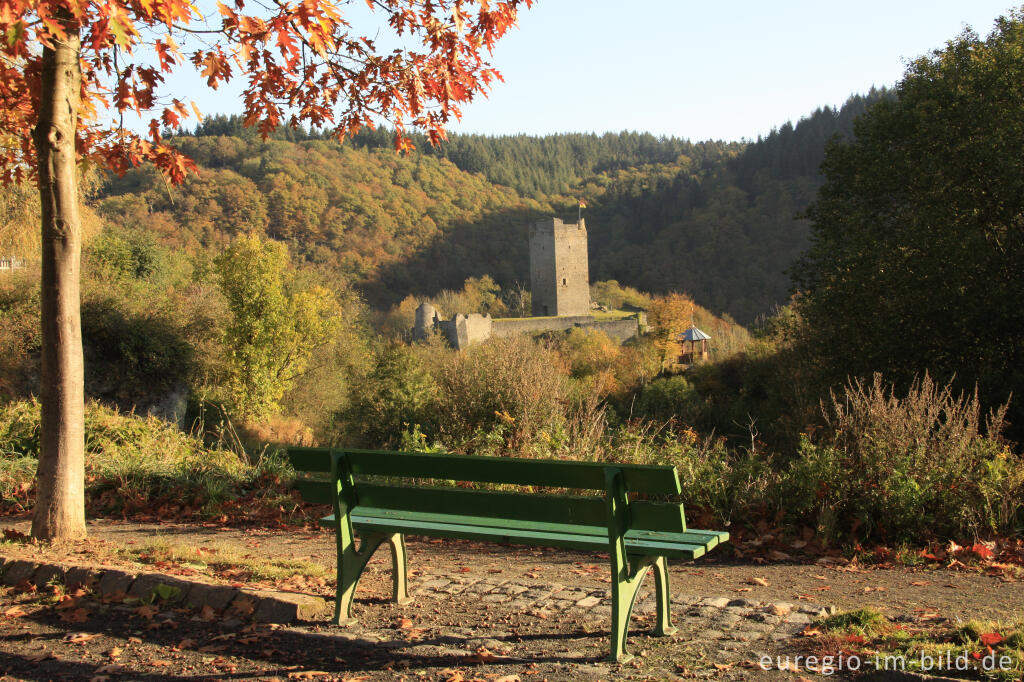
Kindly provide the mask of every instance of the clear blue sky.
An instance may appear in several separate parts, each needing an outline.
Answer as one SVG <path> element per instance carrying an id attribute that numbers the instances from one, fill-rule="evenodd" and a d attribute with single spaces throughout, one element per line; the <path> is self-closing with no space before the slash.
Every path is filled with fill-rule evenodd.
<path id="1" fill-rule="evenodd" d="M 498 134 L 637 130 L 698 140 L 755 138 L 788 120 L 796 120 L 820 106 L 841 104 L 850 94 L 866 92 L 871 86 L 892 85 L 903 75 L 905 62 L 941 46 L 968 26 L 983 36 L 988 34 L 996 17 L 1015 7 L 1004 0 L 863 0 L 858 3 L 812 0 L 711 2 L 688 0 L 538 0 L 533 9 L 520 14 L 520 26 L 498 44 L 492 61 L 507 81 L 495 85 L 489 97 L 465 107 L 463 120 L 453 131 Z M 233 113 L 239 110 L 237 96 L 187 84 L 176 76 L 173 88 L 189 87 L 203 112 Z M 374 33 L 364 22 L 367 14 L 363 1 L 352 4 L 354 30 Z"/>

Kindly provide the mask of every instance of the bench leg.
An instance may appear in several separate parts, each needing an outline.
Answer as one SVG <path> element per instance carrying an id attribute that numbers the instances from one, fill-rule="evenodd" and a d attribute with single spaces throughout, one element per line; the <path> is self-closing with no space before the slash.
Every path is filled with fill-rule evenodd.
<path id="1" fill-rule="evenodd" d="M 639 589 L 650 567 L 648 562 L 640 565 L 629 578 L 615 580 L 612 589 L 612 616 L 611 651 L 608 662 L 627 663 L 634 657 L 625 650 L 631 616 Z"/>
<path id="2" fill-rule="evenodd" d="M 663 556 L 657 558 L 653 564 L 654 574 L 656 585 L 657 617 L 657 622 L 654 632 L 655 636 L 667 636 L 677 633 L 677 628 L 673 627 L 671 622 L 669 580 L 667 559 Z"/>
<path id="3" fill-rule="evenodd" d="M 407 553 L 403 534 L 396 533 L 387 537 L 387 539 L 391 552 L 393 568 L 393 601 L 398 604 L 406 604 L 412 601 L 408 588 L 408 580 Z"/>
<path id="4" fill-rule="evenodd" d="M 345 626 L 353 624 L 357 621 L 352 616 L 352 605 L 356 588 L 367 563 L 374 552 L 388 537 L 381 534 L 370 534 L 363 536 L 358 549 L 355 544 L 355 539 L 348 533 L 339 533 L 337 557 L 337 579 L 334 624 Z"/>

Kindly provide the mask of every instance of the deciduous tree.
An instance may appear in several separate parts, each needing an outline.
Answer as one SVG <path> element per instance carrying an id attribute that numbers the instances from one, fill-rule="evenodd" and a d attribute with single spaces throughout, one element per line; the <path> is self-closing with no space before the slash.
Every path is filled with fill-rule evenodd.
<path id="1" fill-rule="evenodd" d="M 977 381 L 990 406 L 1002 403 L 1011 392 L 1018 395 L 1024 379 L 1024 311 L 1019 302 L 1024 298 L 1024 15 L 1017 11 L 999 20 L 987 40 L 967 30 L 944 47 L 911 63 L 893 98 L 879 101 L 855 122 L 855 142 L 831 144 L 823 166 L 826 181 L 808 215 L 813 220 L 812 247 L 796 270 L 796 283 L 805 295 L 800 305 L 812 336 L 811 343 L 826 359 L 834 381 L 884 370 L 887 378 L 906 386 L 925 369 L 944 381 L 956 374 L 959 387 L 971 390 Z"/>
<path id="2" fill-rule="evenodd" d="M 498 76 L 483 57 L 515 22 L 518 6 L 529 6 L 532 0 L 369 0 L 370 6 L 398 37 L 401 47 L 385 52 L 374 39 L 355 31 L 345 18 L 342 0 L 275 0 L 265 3 L 237 0 L 202 8 L 187 0 L 0 0 L 0 141 L 0 178 L 8 182 L 36 176 L 42 204 L 42 352 L 41 365 L 42 434 L 38 492 L 33 528 L 35 537 L 52 539 L 84 536 L 82 359 L 79 301 L 80 226 L 76 166 L 85 160 L 119 172 L 146 161 L 154 162 L 172 182 L 180 182 L 196 166 L 161 138 L 160 127 L 174 127 L 198 109 L 178 93 L 160 93 L 167 74 L 179 68 L 196 68 L 212 89 L 238 77 L 246 80 L 243 96 L 245 122 L 266 135 L 283 124 L 330 127 L 343 136 L 373 123 L 375 115 L 393 122 L 398 128 L 397 147 L 408 150 L 410 144 L 401 133 L 408 126 L 424 129 L 434 143 L 443 137 L 445 123 Z M 110 120 L 129 110 L 151 117 L 147 136 L 137 135 Z"/>
<path id="3" fill-rule="evenodd" d="M 693 323 L 694 302 L 687 295 L 676 293 L 671 293 L 664 296 L 655 297 L 652 301 L 648 313 L 649 322 L 651 326 L 655 345 L 661 353 L 663 363 L 673 362 L 680 355 L 682 346 L 676 337 Z"/>

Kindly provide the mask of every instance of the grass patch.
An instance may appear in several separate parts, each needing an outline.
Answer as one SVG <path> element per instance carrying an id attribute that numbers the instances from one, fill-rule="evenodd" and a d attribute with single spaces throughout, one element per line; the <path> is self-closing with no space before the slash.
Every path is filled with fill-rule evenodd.
<path id="1" fill-rule="evenodd" d="M 606 312 L 602 311 L 592 311 L 591 314 L 596 321 L 609 321 L 633 318 L 637 316 L 639 312 L 633 311 L 611 310 Z"/>
<path id="2" fill-rule="evenodd" d="M 293 576 L 316 577 L 325 577 L 330 574 L 325 567 L 315 562 L 299 559 L 263 557 L 248 553 L 233 547 L 217 543 L 200 546 L 179 544 L 161 540 L 157 540 L 138 547 L 121 547 L 117 554 L 123 559 L 149 564 L 172 564 L 202 572 L 236 579 L 243 578 L 260 581 L 284 580 Z"/>
<path id="3" fill-rule="evenodd" d="M 833 615 L 820 622 L 820 627 L 826 630 L 839 631 L 845 633 L 854 633 L 860 635 L 866 635 L 878 632 L 888 623 L 887 618 L 877 611 L 869 608 L 865 608 Z"/>
<path id="4" fill-rule="evenodd" d="M 1024 623 L 1008 623 L 975 620 L 960 624 L 923 622 L 919 624 L 893 623 L 873 609 L 861 609 L 835 615 L 818 622 L 814 627 L 821 631 L 819 642 L 822 654 L 836 656 L 841 652 L 859 657 L 866 669 L 913 671 L 969 679 L 1019 680 L 1024 669 Z"/>

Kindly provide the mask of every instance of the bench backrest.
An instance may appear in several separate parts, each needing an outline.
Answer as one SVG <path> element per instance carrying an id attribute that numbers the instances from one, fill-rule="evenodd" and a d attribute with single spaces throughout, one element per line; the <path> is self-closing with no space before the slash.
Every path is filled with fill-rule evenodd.
<path id="1" fill-rule="evenodd" d="M 352 449 L 296 448 L 287 450 L 296 472 L 337 473 L 336 480 L 298 479 L 295 484 L 307 502 L 334 504 L 339 494 L 348 507 L 495 518 L 530 523 L 555 522 L 586 526 L 606 526 L 608 522 L 608 504 L 605 496 L 580 496 L 497 491 L 366 481 L 356 477 L 374 476 L 573 489 L 609 491 L 608 470 L 621 474 L 620 483 L 627 493 L 650 495 L 673 495 L 681 492 L 677 473 L 672 466 L 638 465 L 421 453 L 408 453 Z M 682 504 L 637 500 L 628 503 L 629 529 L 671 532 L 685 532 L 685 519 Z"/>

